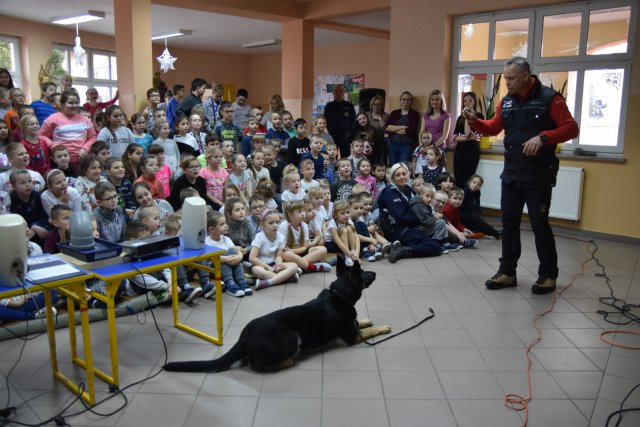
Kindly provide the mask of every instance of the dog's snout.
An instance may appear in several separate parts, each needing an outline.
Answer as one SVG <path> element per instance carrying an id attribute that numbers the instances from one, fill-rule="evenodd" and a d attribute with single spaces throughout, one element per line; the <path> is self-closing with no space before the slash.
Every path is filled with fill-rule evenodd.
<path id="1" fill-rule="evenodd" d="M 367 288 L 373 283 L 376 278 L 376 274 L 375 272 L 371 272 L 365 271 L 366 272 L 362 272 L 362 276 L 363 288 Z"/>

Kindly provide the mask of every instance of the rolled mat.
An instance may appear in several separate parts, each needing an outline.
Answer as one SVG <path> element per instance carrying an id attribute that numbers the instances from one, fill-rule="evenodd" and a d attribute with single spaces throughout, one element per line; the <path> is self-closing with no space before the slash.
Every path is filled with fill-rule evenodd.
<path id="1" fill-rule="evenodd" d="M 16 322 L 0 326 L 0 341 L 2 341 L 31 334 L 41 333 L 46 331 L 46 319 L 31 320 Z M 116 317 L 136 314 L 149 308 L 158 305 L 158 301 L 151 291 L 145 295 L 139 295 L 131 299 L 118 303 L 115 308 L 115 313 Z M 93 322 L 107 319 L 107 310 L 102 308 L 91 308 L 88 311 L 90 321 Z M 56 315 L 56 329 L 68 327 L 69 317 L 67 312 Z M 76 325 L 80 326 L 80 312 L 76 308 L 74 315 L 76 321 Z"/>

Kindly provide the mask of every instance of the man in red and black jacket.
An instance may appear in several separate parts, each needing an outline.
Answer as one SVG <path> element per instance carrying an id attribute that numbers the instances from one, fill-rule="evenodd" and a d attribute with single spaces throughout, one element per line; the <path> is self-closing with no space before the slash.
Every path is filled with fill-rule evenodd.
<path id="1" fill-rule="evenodd" d="M 503 228 L 502 233 L 502 253 L 499 270 L 485 285 L 489 290 L 517 286 L 516 269 L 521 252 L 520 232 L 519 228 L 524 205 L 526 203 L 531 224 L 535 237 L 536 248 L 539 260 L 538 278 L 532 288 L 533 293 L 544 294 L 555 291 L 558 272 L 555 242 L 548 218 L 551 196 L 559 165 L 555 152 L 557 144 L 577 137 L 579 129 L 568 108 L 563 97 L 552 89 L 542 85 L 537 77 L 531 74 L 530 64 L 524 58 L 516 57 L 506 62 L 503 73 L 509 93 L 497 105 L 495 116 L 489 120 L 479 120 L 473 111 L 462 111 L 472 128 L 485 135 L 496 135 L 505 129 L 504 148 L 505 156 L 504 169 L 501 176 L 502 184 L 501 207 Z"/>

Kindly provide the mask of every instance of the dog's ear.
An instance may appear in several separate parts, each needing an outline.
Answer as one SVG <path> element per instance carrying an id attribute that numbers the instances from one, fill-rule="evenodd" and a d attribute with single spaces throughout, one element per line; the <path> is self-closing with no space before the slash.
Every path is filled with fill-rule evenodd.
<path id="1" fill-rule="evenodd" d="M 348 274 L 349 270 L 346 266 L 344 261 L 344 257 L 342 254 L 338 254 L 340 255 L 337 255 L 336 268 L 336 273 L 337 277 L 342 277 L 347 274 Z"/>
<path id="2" fill-rule="evenodd" d="M 361 267 L 359 261 L 354 261 L 353 263 L 353 267 L 351 267 L 350 271 L 350 275 L 352 282 L 357 283 L 361 283 L 362 279 L 362 272 Z"/>

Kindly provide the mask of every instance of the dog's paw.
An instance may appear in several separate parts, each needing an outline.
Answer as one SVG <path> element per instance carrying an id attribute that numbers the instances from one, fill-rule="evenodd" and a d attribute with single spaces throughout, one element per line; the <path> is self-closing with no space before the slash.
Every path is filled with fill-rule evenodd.
<path id="1" fill-rule="evenodd" d="M 294 365 L 295 363 L 294 359 L 292 358 L 282 361 L 279 365 L 278 363 L 278 369 L 285 369 L 290 367 Z"/>
<path id="2" fill-rule="evenodd" d="M 392 330 L 390 326 L 387 325 L 378 327 L 379 334 L 387 334 L 391 333 Z"/>
<path id="3" fill-rule="evenodd" d="M 363 328 L 369 327 L 373 326 L 373 322 L 369 319 L 361 319 L 359 320 L 358 321 L 358 327 L 362 329 Z"/>

